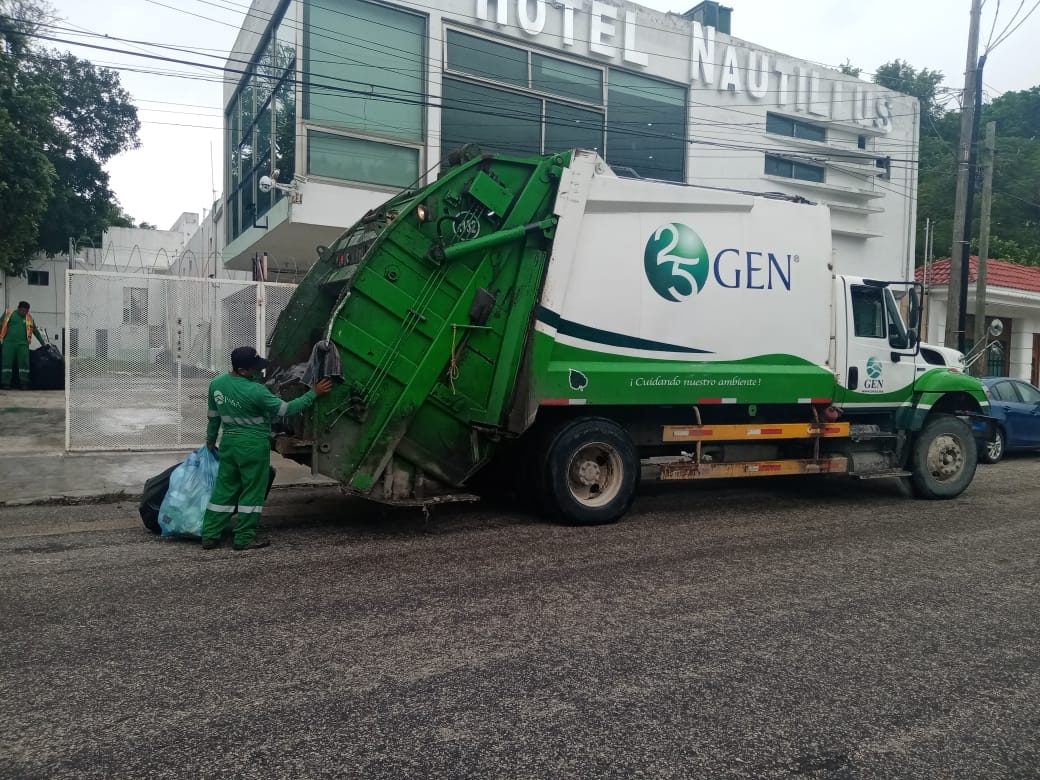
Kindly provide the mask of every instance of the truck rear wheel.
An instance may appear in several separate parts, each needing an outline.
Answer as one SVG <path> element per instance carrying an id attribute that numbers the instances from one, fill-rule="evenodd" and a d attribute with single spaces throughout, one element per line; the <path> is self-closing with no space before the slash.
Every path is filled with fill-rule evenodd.
<path id="1" fill-rule="evenodd" d="M 911 454 L 911 480 L 916 496 L 928 499 L 949 499 L 960 495 L 972 481 L 977 467 L 977 448 L 970 426 L 958 418 L 948 415 L 939 415 L 927 421 L 914 442 Z"/>
<path id="2" fill-rule="evenodd" d="M 593 525 L 615 522 L 628 511 L 634 499 L 638 475 L 639 463 L 635 447 L 626 431 L 614 422 L 601 418 L 584 418 L 567 424 L 550 437 L 547 445 L 543 486 L 545 509 L 553 515 L 573 525 Z"/>

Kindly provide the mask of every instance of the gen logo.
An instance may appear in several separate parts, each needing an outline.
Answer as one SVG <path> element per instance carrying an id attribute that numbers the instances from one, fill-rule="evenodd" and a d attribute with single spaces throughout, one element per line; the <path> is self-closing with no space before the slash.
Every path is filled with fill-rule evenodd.
<path id="1" fill-rule="evenodd" d="M 710 275 L 720 289 L 777 290 L 791 291 L 792 265 L 800 261 L 798 254 L 740 249 L 729 246 L 718 251 L 713 259 L 699 234 L 685 224 L 672 222 L 659 227 L 647 241 L 644 252 L 644 266 L 647 279 L 655 292 L 669 302 L 681 302 L 702 291 Z"/>
<path id="2" fill-rule="evenodd" d="M 648 280 L 657 294 L 669 301 L 678 302 L 700 291 L 706 282 L 710 266 L 708 251 L 697 233 L 682 223 L 671 223 L 659 227 L 647 242 L 644 253 L 644 264 Z"/>
<path id="3" fill-rule="evenodd" d="M 878 392 L 883 391 L 883 381 L 882 377 L 883 369 L 882 363 L 875 357 L 870 357 L 867 361 L 865 368 L 865 372 L 868 378 L 863 381 L 863 390 L 866 391 Z"/>

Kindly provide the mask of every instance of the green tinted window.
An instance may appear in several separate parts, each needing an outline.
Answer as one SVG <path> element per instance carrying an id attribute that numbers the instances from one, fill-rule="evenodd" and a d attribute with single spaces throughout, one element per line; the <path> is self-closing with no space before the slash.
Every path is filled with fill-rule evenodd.
<path id="1" fill-rule="evenodd" d="M 603 102 L 602 74 L 601 70 L 584 66 L 538 54 L 532 54 L 532 88 L 566 98 L 599 104 Z"/>
<path id="2" fill-rule="evenodd" d="M 510 46 L 448 30 L 447 35 L 447 60 L 449 69 L 467 73 L 484 78 L 492 79 L 524 87 L 529 86 L 527 52 Z"/>
<path id="3" fill-rule="evenodd" d="M 308 135 L 307 161 L 309 174 L 352 181 L 400 187 L 410 186 L 419 178 L 419 150 L 378 142 L 312 131 Z"/>
<path id="4" fill-rule="evenodd" d="M 825 172 L 824 167 L 801 163 L 788 159 L 770 155 L 765 156 L 765 174 L 816 182 L 825 182 Z"/>
<path id="5" fill-rule="evenodd" d="M 575 148 L 579 148 L 603 152 L 604 119 L 601 112 L 576 108 L 572 106 L 547 101 L 545 111 L 545 134 L 544 153 L 563 152 Z"/>
<path id="6" fill-rule="evenodd" d="M 613 165 L 630 167 L 643 177 L 674 181 L 684 181 L 686 143 L 685 138 L 686 88 L 622 71 L 610 70 L 608 79 L 607 129 L 606 160 Z"/>
<path id="7" fill-rule="evenodd" d="M 380 135 L 421 141 L 423 125 L 425 42 L 425 19 L 413 14 L 356 0 L 320 0 L 306 5 L 304 107 L 307 118 Z"/>
<path id="8" fill-rule="evenodd" d="M 767 113 L 766 130 L 770 133 L 822 142 L 826 142 L 826 129 L 811 123 L 800 121 L 770 112 Z"/>
<path id="9" fill-rule="evenodd" d="M 443 82 L 442 117 L 442 151 L 443 155 L 468 143 L 477 143 L 486 151 L 522 154 L 537 154 L 541 152 L 541 99 L 446 78 Z"/>

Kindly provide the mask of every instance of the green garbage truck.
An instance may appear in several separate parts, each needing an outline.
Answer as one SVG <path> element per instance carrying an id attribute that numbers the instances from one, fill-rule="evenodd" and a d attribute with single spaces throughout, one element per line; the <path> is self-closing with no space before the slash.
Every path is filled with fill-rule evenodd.
<path id="1" fill-rule="evenodd" d="M 978 439 L 989 437 L 987 398 L 975 377 L 922 360 L 918 335 L 921 289 L 914 282 L 847 276 L 832 248 L 829 209 L 803 200 L 620 177 L 594 152 L 576 150 L 563 154 L 527 157 L 460 153 L 448 161 L 436 182 L 400 193 L 363 217 L 320 255 L 278 320 L 267 348 L 272 365 L 268 381 L 287 397 L 303 391 L 304 366 L 343 377 L 332 392 L 282 428 L 273 448 L 336 480 L 350 493 L 393 504 L 416 505 L 466 498 L 490 486 L 509 485 L 548 517 L 575 524 L 607 523 L 625 515 L 642 480 L 688 480 L 786 475 L 903 478 L 923 498 L 948 499 L 962 494 L 975 476 Z"/>

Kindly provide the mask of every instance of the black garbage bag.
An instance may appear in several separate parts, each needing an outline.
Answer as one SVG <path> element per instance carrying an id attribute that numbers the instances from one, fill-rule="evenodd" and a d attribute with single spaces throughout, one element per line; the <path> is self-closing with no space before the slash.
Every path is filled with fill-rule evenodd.
<path id="1" fill-rule="evenodd" d="M 182 464 L 174 464 L 159 474 L 152 477 L 146 481 L 139 506 L 139 511 L 143 524 L 148 531 L 157 535 L 161 535 L 161 528 L 159 522 L 160 509 L 169 487 L 170 475 Z M 267 493 L 269 496 L 276 474 L 276 468 L 270 467 Z"/>
<path id="2" fill-rule="evenodd" d="M 29 352 L 30 384 L 32 388 L 42 390 L 59 390 L 65 388 L 65 361 L 60 351 L 54 345 L 45 345 Z"/>

